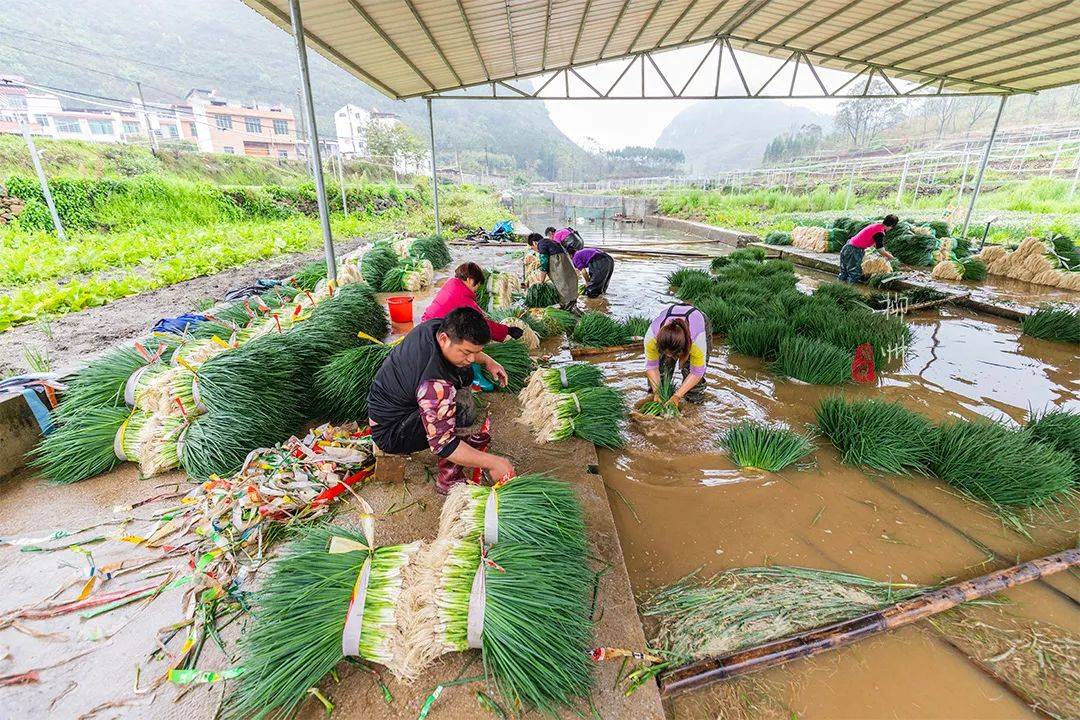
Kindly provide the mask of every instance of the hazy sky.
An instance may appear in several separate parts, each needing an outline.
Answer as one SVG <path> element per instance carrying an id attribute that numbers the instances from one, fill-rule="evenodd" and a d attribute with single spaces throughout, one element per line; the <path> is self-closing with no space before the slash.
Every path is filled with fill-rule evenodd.
<path id="1" fill-rule="evenodd" d="M 607 150 L 632 145 L 652 146 L 668 123 L 681 111 L 697 102 L 754 102 L 754 100 L 714 100 L 710 101 L 648 100 L 559 101 L 547 100 L 546 104 L 553 120 L 564 133 L 580 145 L 592 145 L 591 140 Z M 685 84 L 701 60 L 708 46 L 697 46 L 670 51 L 657 56 L 657 62 L 673 85 Z M 740 66 L 753 92 L 781 65 L 781 61 L 741 52 L 737 53 Z M 594 86 L 606 90 L 618 77 L 627 61 L 615 61 L 579 71 Z M 688 92 L 692 92 L 700 85 L 702 93 L 711 91 L 716 79 L 716 50 L 711 51 Z M 742 88 L 729 56 L 725 50 L 720 84 L 734 92 Z M 834 114 L 839 100 L 784 100 L 789 104 L 807 107 L 823 114 Z M 803 66 L 799 72 L 795 88 L 796 93 L 820 92 L 810 72 Z M 782 94 L 790 87 L 792 65 L 788 65 L 771 83 L 767 92 Z M 819 69 L 819 75 L 830 90 L 842 84 L 851 74 Z M 659 78 L 649 66 L 645 77 L 647 89 L 667 92 Z M 620 87 L 631 82 L 640 84 L 640 72 L 635 66 L 620 82 Z"/>

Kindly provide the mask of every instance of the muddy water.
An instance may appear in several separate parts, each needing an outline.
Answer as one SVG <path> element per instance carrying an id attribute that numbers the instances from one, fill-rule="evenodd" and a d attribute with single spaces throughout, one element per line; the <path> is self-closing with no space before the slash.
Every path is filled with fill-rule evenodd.
<path id="1" fill-rule="evenodd" d="M 775 378 L 758 359 L 731 353 L 721 343 L 710 360 L 707 399 L 676 421 L 632 421 L 627 450 L 601 453 L 601 464 L 634 589 L 639 594 L 700 568 L 709 573 L 735 567 L 777 563 L 846 570 L 877 578 L 927 584 L 976 574 L 1075 545 L 1080 525 L 1075 506 L 1031 518 L 1030 540 L 1007 528 L 996 516 L 931 479 L 871 475 L 840 463 L 835 450 L 822 439 L 808 469 L 748 474 L 736 467 L 716 446 L 725 427 L 749 417 L 804 428 L 813 422 L 816 402 L 837 390 Z M 1073 347 L 1022 337 L 1016 324 L 949 308 L 910 316 L 915 337 L 906 359 L 882 373 L 877 386 L 845 388 L 850 397 L 886 397 L 936 418 L 982 415 L 1024 421 L 1030 408 L 1080 407 L 1080 363 Z M 762 674 L 768 692 L 787 713 L 808 718 L 865 717 L 1028 717 L 1034 713 L 923 625 L 867 641 L 846 650 Z M 605 306 L 612 314 L 651 313 L 670 300 L 664 278 L 672 269 L 691 262 L 619 259 Z M 1008 612 L 1080 631 L 1080 579 L 1061 575 L 1010 592 Z M 644 396 L 643 359 L 637 352 L 597 358 L 611 380 L 628 391 L 631 403 Z M 699 693 L 673 703 L 669 710 L 677 717 L 716 717 L 717 711 Z M 657 232 L 631 228 L 621 233 L 620 244 Z M 801 285 L 812 286 L 829 277 L 820 273 L 801 274 Z M 593 243 L 594 228 L 584 226 L 587 244 Z"/>

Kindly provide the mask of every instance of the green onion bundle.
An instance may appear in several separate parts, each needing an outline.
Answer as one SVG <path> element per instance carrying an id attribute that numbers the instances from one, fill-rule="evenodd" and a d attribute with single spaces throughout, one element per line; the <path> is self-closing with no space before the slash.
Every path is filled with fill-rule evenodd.
<path id="1" fill-rule="evenodd" d="M 524 303 L 527 308 L 542 308 L 561 304 L 561 297 L 558 291 L 553 284 L 547 282 L 531 284 L 525 293 Z"/>
<path id="2" fill-rule="evenodd" d="M 776 358 L 770 368 L 775 372 L 810 384 L 821 385 L 841 385 L 851 380 L 854 353 L 839 348 L 829 343 L 806 337 L 792 335 L 782 339 Z"/>
<path id="3" fill-rule="evenodd" d="M 274 417 L 272 413 L 261 412 L 256 418 L 226 410 L 198 416 L 188 424 L 177 440 L 177 453 L 180 464 L 188 474 L 200 481 L 214 475 L 225 476 L 237 472 L 252 449 L 272 446 L 293 434 L 300 425 L 297 410 L 283 410 L 281 415 Z"/>
<path id="4" fill-rule="evenodd" d="M 649 400 L 641 405 L 638 410 L 641 414 L 666 418 L 677 417 L 681 415 L 681 411 L 677 404 L 667 402 L 673 397 L 675 390 L 673 379 L 673 375 L 666 375 L 661 378 L 659 390 L 659 400 Z"/>
<path id="5" fill-rule="evenodd" d="M 542 368 L 534 371 L 525 387 L 518 395 L 524 412 L 538 405 L 543 406 L 548 402 L 548 396 L 555 393 L 572 392 L 585 388 L 603 386 L 603 371 L 591 363 L 570 363 L 558 368 Z"/>
<path id="6" fill-rule="evenodd" d="M 1033 441 L 1029 433 L 1005 426 L 1001 423 L 980 419 L 974 421 L 954 420 L 938 426 L 930 469 L 941 479 L 968 494 L 1000 506 L 1040 506 L 1070 493 L 1076 472 L 1075 463 L 1069 455 L 1041 442 Z"/>
<path id="7" fill-rule="evenodd" d="M 836 282 L 826 282 L 817 287 L 812 295 L 816 299 L 827 299 L 837 306 L 845 310 L 850 310 L 861 305 L 865 305 L 866 299 L 863 294 L 848 284 Z"/>
<path id="8" fill-rule="evenodd" d="M 675 291 L 675 295 L 684 302 L 693 303 L 708 297 L 713 293 L 715 284 L 711 277 L 702 271 L 700 274 L 695 273 L 687 276 L 681 281 L 679 288 Z"/>
<path id="9" fill-rule="evenodd" d="M 432 264 L 426 260 L 404 259 L 384 274 L 378 290 L 382 292 L 398 292 L 402 291 L 417 292 L 430 286 L 433 280 L 433 271 Z"/>
<path id="10" fill-rule="evenodd" d="M 586 555 L 586 536 L 583 510 L 571 484 L 539 474 L 518 476 L 505 483 L 490 487 L 465 483 L 455 486 L 449 493 L 441 511 L 439 537 L 443 539 L 478 541 L 483 540 L 485 545 L 508 542 L 556 545 L 564 552 L 573 554 L 583 561 Z"/>
<path id="11" fill-rule="evenodd" d="M 554 394 L 544 408 L 539 408 L 535 416 L 523 419 L 533 428 L 538 442 L 543 443 L 565 439 L 573 435 L 601 447 L 618 448 L 625 444 L 620 425 L 627 415 L 626 402 L 621 392 L 608 386 L 581 389 L 575 392 Z"/>
<path id="12" fill-rule="evenodd" d="M 1037 441 L 1052 447 L 1071 456 L 1075 464 L 1076 474 L 1073 481 L 1080 483 L 1080 412 L 1065 410 L 1052 410 L 1037 414 L 1033 414 L 1024 429 Z"/>
<path id="13" fill-rule="evenodd" d="M 693 278 L 699 278 L 699 282 L 702 280 L 707 281 L 711 281 L 710 274 L 703 270 L 694 268 L 680 268 L 669 275 L 667 279 L 669 287 L 676 292 L 680 290 L 684 283 Z"/>
<path id="14" fill-rule="evenodd" d="M 435 572 L 433 599 L 437 617 L 422 625 L 434 627 L 433 654 L 480 646 L 485 672 L 491 676 L 508 706 L 525 711 L 533 709 L 554 717 L 561 711 L 571 711 L 573 699 L 587 695 L 591 685 L 591 661 L 589 653 L 593 633 L 589 609 L 594 577 L 581 557 L 554 546 L 499 541 L 484 552 L 477 542 L 460 541 L 447 544 L 446 559 Z M 474 584 L 481 575 L 484 581 L 482 615 L 477 605 L 470 601 Z M 470 612 L 476 631 L 470 638 Z"/>
<path id="15" fill-rule="evenodd" d="M 441 269 L 446 267 L 453 261 L 449 248 L 444 240 L 438 236 L 429 236 L 416 239 L 409 247 L 409 254 L 419 259 L 429 261 L 435 269 Z"/>
<path id="16" fill-rule="evenodd" d="M 962 279 L 973 281 L 981 281 L 985 279 L 988 273 L 986 264 L 980 260 L 972 257 L 961 258 L 958 262 L 961 266 L 962 272 Z"/>
<path id="17" fill-rule="evenodd" d="M 398 256 L 390 246 L 383 244 L 376 243 L 361 257 L 361 274 L 366 284 L 372 289 L 380 289 L 383 285 L 385 276 L 398 266 L 399 262 Z"/>
<path id="18" fill-rule="evenodd" d="M 1052 340 L 1070 343 L 1080 343 L 1080 311 L 1070 309 L 1066 306 L 1055 306 L 1047 304 L 1042 306 L 1035 312 L 1025 317 L 1022 321 L 1022 330 L 1024 334 L 1041 339 Z"/>
<path id="19" fill-rule="evenodd" d="M 90 478 L 115 468 L 121 461 L 116 452 L 115 443 L 119 430 L 132 413 L 127 407 L 90 406 L 69 410 L 53 431 L 46 435 L 33 452 L 32 466 L 41 470 L 50 481 L 57 484 L 69 484 Z"/>
<path id="20" fill-rule="evenodd" d="M 321 412 L 325 418 L 336 422 L 353 421 L 364 422 L 368 417 L 368 395 L 376 374 L 394 346 L 388 344 L 371 343 L 336 353 L 315 375 L 315 389 L 318 395 Z"/>
<path id="21" fill-rule="evenodd" d="M 533 362 L 529 355 L 528 347 L 522 341 L 509 339 L 501 342 L 494 342 L 487 344 L 484 348 L 484 353 L 503 366 L 507 374 L 508 380 L 505 390 L 516 393 L 522 390 L 533 368 Z M 494 382 L 493 377 L 483 368 L 484 376 L 490 381 Z"/>
<path id="22" fill-rule="evenodd" d="M 631 337 L 638 338 L 643 337 L 648 332 L 651 322 L 649 318 L 639 315 L 629 315 L 623 322 L 623 323 Z"/>
<path id="23" fill-rule="evenodd" d="M 545 322 L 555 328 L 557 332 L 564 333 L 568 333 L 572 332 L 577 323 L 578 319 L 576 315 L 570 311 L 552 307 L 546 307 L 541 312 Z"/>
<path id="24" fill-rule="evenodd" d="M 118 430 L 114 438 L 114 452 L 122 462 L 130 461 L 138 463 L 145 437 L 145 429 L 150 423 L 152 416 L 144 411 L 135 410 L 127 417 Z"/>
<path id="25" fill-rule="evenodd" d="M 363 567 L 370 559 L 370 573 L 363 599 L 358 646 L 348 648 L 349 654 L 373 662 L 392 665 L 403 570 L 419 549 L 419 543 L 376 548 L 372 553 L 370 533 L 335 525 L 302 526 L 300 537 L 287 545 L 283 556 L 274 562 L 264 587 L 257 592 L 253 619 L 241 641 L 242 675 L 222 706 L 221 717 L 225 720 L 242 720 L 293 717 L 311 696 L 311 690 L 344 659 L 343 638 Z"/>
<path id="26" fill-rule="evenodd" d="M 798 433 L 788 428 L 752 421 L 745 421 L 728 429 L 721 439 L 721 445 L 742 469 L 755 469 L 776 472 L 804 458 L 814 450 L 811 435 Z"/>
<path id="27" fill-rule="evenodd" d="M 573 340 L 580 345 L 595 347 L 607 347 L 628 344 L 631 340 L 631 335 L 626 326 L 618 321 L 603 313 L 590 311 L 583 314 L 578 320 L 572 336 Z"/>
<path id="28" fill-rule="evenodd" d="M 738 323 L 731 328 L 728 335 L 728 339 L 732 349 L 739 353 L 766 359 L 772 359 L 776 357 L 784 340 L 793 334 L 792 326 L 788 321 L 778 318 L 752 318 Z"/>
<path id="29" fill-rule="evenodd" d="M 288 351 L 308 375 L 312 374 L 323 364 L 328 357 L 342 350 L 358 346 L 363 342 L 358 336 L 359 331 L 378 340 L 389 334 L 389 320 L 385 309 L 376 299 L 372 289 L 363 283 L 354 283 L 338 289 L 332 298 L 327 298 L 315 306 L 309 318 L 286 334 Z M 259 339 L 262 342 L 277 336 L 271 335 Z"/>
<path id="30" fill-rule="evenodd" d="M 71 415 L 87 408 L 115 407 L 124 405 L 124 391 L 129 379 L 135 372 L 148 365 L 148 357 L 154 357 L 149 353 L 145 355 L 132 345 L 126 345 L 114 349 L 92 362 L 77 373 L 62 396 L 62 400 L 54 412 L 55 418 L 61 422 Z"/>
<path id="31" fill-rule="evenodd" d="M 897 474 L 912 472 L 925 474 L 929 472 L 936 441 L 936 429 L 927 418 L 898 404 L 879 400 L 846 401 L 841 395 L 834 395 L 821 401 L 816 411 L 817 426 L 840 452 L 842 461 L 848 464 L 866 466 L 883 472 Z"/>
<path id="32" fill-rule="evenodd" d="M 186 427 L 187 421 L 183 418 L 152 414 L 142 428 L 138 460 L 141 474 L 145 477 L 152 477 L 179 468 L 180 464 L 178 442 Z"/>
<path id="33" fill-rule="evenodd" d="M 328 274 L 328 268 L 325 260 L 319 260 L 307 263 L 297 270 L 288 280 L 288 284 L 305 291 L 313 291 L 320 281 L 327 278 Z"/>
<path id="34" fill-rule="evenodd" d="M 764 240 L 765 244 L 786 246 L 791 244 L 792 241 L 790 232 L 776 231 L 771 231 L 765 236 Z"/>

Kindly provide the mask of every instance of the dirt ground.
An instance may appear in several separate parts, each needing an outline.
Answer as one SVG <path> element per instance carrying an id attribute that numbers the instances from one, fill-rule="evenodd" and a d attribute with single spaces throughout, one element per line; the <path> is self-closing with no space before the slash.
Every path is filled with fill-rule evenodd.
<path id="1" fill-rule="evenodd" d="M 138 295 L 120 299 L 106 305 L 64 315 L 49 321 L 18 326 L 0 334 L 0 377 L 30 371 L 26 358 L 26 351 L 42 353 L 49 358 L 52 372 L 64 371 L 108 349 L 119 342 L 143 336 L 157 319 L 197 311 L 211 303 L 220 301 L 229 290 L 250 285 L 260 278 L 280 279 L 288 276 L 305 263 L 322 258 L 324 252 L 320 249 L 303 253 L 288 254 L 247 264 Z M 336 250 L 339 255 L 350 252 L 364 243 L 365 239 L 352 238 L 337 241 Z"/>
<path id="2" fill-rule="evenodd" d="M 158 629 L 182 619 L 181 590 L 172 590 L 149 602 L 140 602 L 87 621 L 74 614 L 47 620 L 21 620 L 0 632 L 0 676 L 39 669 L 35 681 L 0 689 L 0 717 L 211 719 L 226 682 L 183 689 L 153 682 L 168 668 L 166 662 L 150 660 Z M 585 507 L 596 568 L 609 567 L 601 579 L 597 605 L 596 644 L 642 650 L 645 643 L 603 481 L 595 472 L 597 460 L 594 447 L 578 440 L 536 447 L 524 426 L 514 422 L 519 407 L 512 395 L 489 396 L 494 430 L 493 451 L 508 455 L 519 472 L 548 472 L 575 484 Z M 5 536 L 39 536 L 132 515 L 145 518 L 168 501 L 125 511 L 126 506 L 187 483 L 180 473 L 152 480 L 139 480 L 131 465 L 69 487 L 52 487 L 25 473 L 5 483 L 0 499 L 0 526 Z M 60 598 L 74 599 L 90 559 L 99 566 L 121 560 L 144 560 L 153 556 L 112 538 L 146 527 L 137 520 L 125 525 L 111 524 L 65 540 L 44 540 L 38 545 L 62 548 L 52 552 L 21 552 L 15 547 L 0 547 L 0 586 L 5 587 L 0 613 L 38 602 L 73 580 Z M 385 677 L 394 701 L 387 705 L 371 674 L 343 664 L 339 684 L 327 679 L 322 689 L 335 705 L 334 718 L 416 718 L 424 701 L 439 683 L 483 673 L 477 652 L 443 657 L 413 685 L 403 685 Z M 423 463 L 433 464 L 431 457 L 409 461 L 404 484 L 372 482 L 359 491 L 379 515 L 377 529 L 380 545 L 435 537 L 441 503 Z M 663 712 L 655 685 L 647 685 L 628 697 L 614 683 L 619 663 L 607 663 L 597 669 L 592 702 L 603 718 L 661 720 Z M 495 690 L 474 683 L 447 688 L 428 718 L 470 718 L 477 713 L 477 689 L 497 698 Z M 218 670 L 236 664 L 208 642 L 199 667 Z M 314 720 L 323 716 L 321 704 L 311 701 L 302 717 Z M 337 521 L 355 519 L 355 502 L 342 506 Z M 125 576 L 110 587 L 140 586 L 148 581 Z M 226 633 L 226 648 L 242 629 L 239 622 Z M 89 556 L 66 548 L 73 539 L 82 543 Z M 177 653 L 183 634 L 167 645 L 168 652 Z M 147 570 L 164 570 L 170 566 L 167 560 Z M 93 542 L 96 535 L 110 538 Z"/>

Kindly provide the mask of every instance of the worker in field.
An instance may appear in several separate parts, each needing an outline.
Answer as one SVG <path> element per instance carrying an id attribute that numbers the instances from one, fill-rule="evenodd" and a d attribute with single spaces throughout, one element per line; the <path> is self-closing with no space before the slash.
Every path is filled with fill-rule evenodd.
<path id="1" fill-rule="evenodd" d="M 549 277 L 560 295 L 561 306 L 568 307 L 576 302 L 578 295 L 578 278 L 568 250 L 565 246 L 555 240 L 556 229 L 549 226 L 544 236 L 534 232 L 528 236 L 528 244 L 539 256 L 539 267 L 538 282 L 546 282 Z"/>
<path id="2" fill-rule="evenodd" d="M 464 481 L 464 473 L 456 472 L 461 467 L 484 469 L 495 481 L 514 476 L 514 469 L 509 460 L 474 446 L 487 443 L 476 436 L 462 437 L 458 431 L 473 424 L 477 418 L 471 386 L 473 378 L 472 363 L 482 366 L 501 387 L 507 384 L 507 375 L 503 367 L 484 353 L 483 348 L 491 340 L 491 331 L 482 313 L 471 307 L 458 307 L 441 318 L 428 320 L 416 326 L 390 353 L 375 376 L 368 399 L 372 438 L 378 449 L 387 454 L 409 454 L 429 448 L 439 459 L 438 491 L 445 494 L 455 482 Z"/>
<path id="3" fill-rule="evenodd" d="M 614 268 L 614 261 L 612 257 L 600 249 L 585 247 L 573 253 L 572 260 L 573 265 L 587 285 L 585 291 L 586 298 L 594 298 L 606 294 Z"/>
<path id="4" fill-rule="evenodd" d="M 681 372 L 681 383 L 666 401 L 677 406 L 686 399 L 697 400 L 702 397 L 708 360 L 712 350 L 712 328 L 708 317 L 694 306 L 685 304 L 673 304 L 664 308 L 652 322 L 644 338 L 647 380 L 657 402 L 665 401 L 662 386 L 666 384 L 673 385 L 675 365 L 679 365 Z"/>
<path id="5" fill-rule="evenodd" d="M 862 263 L 866 250 L 872 247 L 876 247 L 882 256 L 889 260 L 893 260 L 893 255 L 884 249 L 884 242 L 885 234 L 895 228 L 899 221 L 897 215 L 889 214 L 879 223 L 871 223 L 858 232 L 845 244 L 840 253 L 840 270 L 838 278 L 841 282 L 855 283 L 863 280 Z"/>

